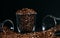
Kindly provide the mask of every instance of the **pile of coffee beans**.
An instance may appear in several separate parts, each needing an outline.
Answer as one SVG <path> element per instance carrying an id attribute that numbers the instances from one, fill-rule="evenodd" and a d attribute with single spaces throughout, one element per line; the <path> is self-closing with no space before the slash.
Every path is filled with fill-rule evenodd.
<path id="1" fill-rule="evenodd" d="M 24 15 L 29 14 L 37 14 L 35 10 L 26 8 L 24 8 L 20 10 L 17 10 L 16 14 Z"/>

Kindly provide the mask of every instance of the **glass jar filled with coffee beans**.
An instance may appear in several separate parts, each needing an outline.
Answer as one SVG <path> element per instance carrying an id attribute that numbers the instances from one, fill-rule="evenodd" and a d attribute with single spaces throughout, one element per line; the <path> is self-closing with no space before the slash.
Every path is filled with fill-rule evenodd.
<path id="1" fill-rule="evenodd" d="M 17 24 L 17 28 L 19 33 L 24 33 L 31 32 L 35 31 L 35 27 L 36 15 L 37 13 L 32 9 L 24 8 L 20 10 L 17 10 L 16 15 Z"/>

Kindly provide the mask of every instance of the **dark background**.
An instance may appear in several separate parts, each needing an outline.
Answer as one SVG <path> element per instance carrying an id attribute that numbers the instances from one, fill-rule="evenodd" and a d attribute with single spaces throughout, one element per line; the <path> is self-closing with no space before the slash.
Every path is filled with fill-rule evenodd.
<path id="1" fill-rule="evenodd" d="M 31 8 L 34 9 L 37 12 L 37 17 L 36 17 L 37 19 L 36 19 L 37 21 L 36 21 L 36 25 L 37 25 L 36 30 L 38 31 L 40 26 L 41 26 L 42 21 L 41 21 L 45 15 L 49 14 L 49 15 L 53 15 L 57 17 L 60 17 L 60 1 L 59 0 L 4 0 L 4 2 L 1 3 L 2 6 L 1 6 L 0 18 L 1 20 L 10 19 L 14 22 L 15 26 L 16 26 L 16 17 L 15 14 L 18 9 L 22 9 L 22 8 Z M 16 29 L 16 27 L 15 28 Z M 38 29 L 38 30 L 37 29 Z"/>

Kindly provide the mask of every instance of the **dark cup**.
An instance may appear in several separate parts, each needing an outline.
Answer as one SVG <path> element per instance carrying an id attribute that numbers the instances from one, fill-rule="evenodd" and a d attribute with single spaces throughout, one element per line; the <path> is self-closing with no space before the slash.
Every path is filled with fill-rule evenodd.
<path id="1" fill-rule="evenodd" d="M 32 32 L 35 30 L 35 18 L 36 20 L 35 16 L 36 18 L 36 13 L 31 13 L 29 12 L 25 13 L 21 12 L 23 13 L 16 13 L 17 23 L 17 27 L 19 32 L 23 33 Z M 27 8 L 26 12 L 28 10 Z"/>

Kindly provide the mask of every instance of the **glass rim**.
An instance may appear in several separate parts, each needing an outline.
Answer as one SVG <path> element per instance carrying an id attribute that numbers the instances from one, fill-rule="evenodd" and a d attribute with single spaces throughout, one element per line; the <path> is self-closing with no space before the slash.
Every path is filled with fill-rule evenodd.
<path id="1" fill-rule="evenodd" d="M 38 13 L 24 13 L 26 14 L 22 13 L 17 13 L 15 14 L 22 15 L 27 15 L 36 14 Z"/>

